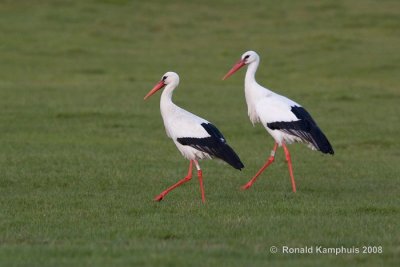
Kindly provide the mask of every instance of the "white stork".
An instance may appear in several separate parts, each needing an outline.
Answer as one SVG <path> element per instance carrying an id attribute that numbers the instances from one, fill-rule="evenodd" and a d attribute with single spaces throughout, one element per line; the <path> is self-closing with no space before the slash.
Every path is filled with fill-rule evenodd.
<path id="1" fill-rule="evenodd" d="M 201 159 L 217 158 L 221 159 L 240 171 L 244 166 L 240 159 L 231 147 L 227 143 L 224 137 L 218 129 L 208 121 L 193 114 L 179 107 L 172 102 L 172 93 L 179 83 L 179 77 L 177 73 L 173 72 L 167 72 L 148 94 L 143 98 L 145 100 L 163 87 L 165 88 L 161 96 L 160 105 L 160 109 L 167 135 L 173 140 L 178 149 L 186 159 L 190 161 L 188 173 L 184 178 L 155 197 L 155 201 L 160 201 L 171 191 L 177 187 L 190 180 L 192 176 L 192 164 L 195 163 L 200 184 L 201 193 L 203 204 L 205 201 L 205 197 L 202 176 L 202 171 L 198 162 Z"/>
<path id="2" fill-rule="evenodd" d="M 241 58 L 223 78 L 223 81 L 242 67 L 248 65 L 245 80 L 245 96 L 248 108 L 248 114 L 253 125 L 258 122 L 262 124 L 275 141 L 274 147 L 268 160 L 248 183 L 243 186 L 242 189 L 248 189 L 255 182 L 257 178 L 274 160 L 275 154 L 278 146 L 282 146 L 287 160 L 292 186 L 293 192 L 296 192 L 296 187 L 294 179 L 290 154 L 286 144 L 290 144 L 294 142 L 305 142 L 311 149 L 320 151 L 324 153 L 334 154 L 333 148 L 324 134 L 317 125 L 309 113 L 299 104 L 287 98 L 259 85 L 255 79 L 255 75 L 260 61 L 259 55 L 253 51 L 246 51 Z"/>

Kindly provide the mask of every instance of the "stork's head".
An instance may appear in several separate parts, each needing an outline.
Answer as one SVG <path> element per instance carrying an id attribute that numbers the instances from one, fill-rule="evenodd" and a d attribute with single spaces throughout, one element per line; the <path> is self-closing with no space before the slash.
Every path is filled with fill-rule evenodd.
<path id="1" fill-rule="evenodd" d="M 159 90 L 168 85 L 175 87 L 179 84 L 179 77 L 177 73 L 173 72 L 168 72 L 164 74 L 161 79 L 153 88 L 144 98 L 144 101 Z"/>
<path id="2" fill-rule="evenodd" d="M 246 51 L 241 57 L 241 58 L 232 68 L 223 78 L 223 80 L 227 79 L 229 77 L 233 74 L 238 70 L 244 66 L 250 64 L 254 62 L 258 62 L 259 61 L 259 57 L 257 53 L 254 51 Z"/>

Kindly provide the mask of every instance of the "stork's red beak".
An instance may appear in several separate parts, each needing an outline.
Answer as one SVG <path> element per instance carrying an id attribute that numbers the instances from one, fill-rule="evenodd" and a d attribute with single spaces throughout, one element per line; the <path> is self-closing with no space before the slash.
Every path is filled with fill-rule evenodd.
<path id="1" fill-rule="evenodd" d="M 223 78 L 223 80 L 227 79 L 229 77 L 233 74 L 238 70 L 244 66 L 245 64 L 244 59 L 243 61 L 242 59 L 238 61 L 232 68 Z"/>
<path id="2" fill-rule="evenodd" d="M 144 97 L 144 101 L 145 100 L 151 96 L 159 90 L 165 86 L 165 84 L 163 80 L 162 80 L 156 84 L 150 92 L 149 90 L 149 93 Z"/>

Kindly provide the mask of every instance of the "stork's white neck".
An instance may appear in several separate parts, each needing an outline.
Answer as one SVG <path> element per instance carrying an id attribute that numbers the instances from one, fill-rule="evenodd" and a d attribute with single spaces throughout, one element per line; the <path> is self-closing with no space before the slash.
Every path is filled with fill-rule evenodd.
<path id="1" fill-rule="evenodd" d="M 271 91 L 259 85 L 255 79 L 255 74 L 257 70 L 259 64 L 259 60 L 253 62 L 248 64 L 245 78 L 245 95 L 246 101 L 248 108 L 248 114 L 253 124 L 260 121 L 259 117 L 256 110 L 256 103 L 264 97 L 270 95 Z"/>
<path id="2" fill-rule="evenodd" d="M 176 106 L 172 101 L 172 95 L 174 90 L 177 86 L 177 84 L 170 83 L 172 84 L 168 84 L 164 89 L 161 96 L 160 103 L 160 108 L 161 114 L 163 117 L 164 118 L 174 110 Z"/>
<path id="3" fill-rule="evenodd" d="M 250 84 L 256 82 L 255 78 L 255 74 L 257 70 L 259 63 L 259 61 L 254 61 L 248 65 L 245 77 L 245 85 L 248 84 Z"/>
<path id="4" fill-rule="evenodd" d="M 251 94 L 255 101 L 256 99 L 262 96 L 269 95 L 273 93 L 272 91 L 258 84 L 255 78 L 255 76 L 257 69 L 259 65 L 259 60 L 255 61 L 254 61 L 247 66 L 247 69 L 245 77 L 245 88 L 246 94 Z"/>
<path id="5" fill-rule="evenodd" d="M 173 91 L 176 87 L 176 85 L 172 84 L 168 84 L 163 90 L 161 97 L 160 102 L 161 105 L 165 104 L 169 104 L 172 103 L 172 97 Z"/>

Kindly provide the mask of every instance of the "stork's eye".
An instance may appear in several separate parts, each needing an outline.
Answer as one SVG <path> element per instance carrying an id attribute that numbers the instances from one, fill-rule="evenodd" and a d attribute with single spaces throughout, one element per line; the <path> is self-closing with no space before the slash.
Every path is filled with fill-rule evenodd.
<path id="1" fill-rule="evenodd" d="M 244 58 L 244 59 L 248 59 L 250 56 L 251 55 L 246 55 Z"/>
<path id="2" fill-rule="evenodd" d="M 167 76 L 163 76 L 162 80 L 165 81 L 167 78 Z"/>

